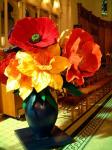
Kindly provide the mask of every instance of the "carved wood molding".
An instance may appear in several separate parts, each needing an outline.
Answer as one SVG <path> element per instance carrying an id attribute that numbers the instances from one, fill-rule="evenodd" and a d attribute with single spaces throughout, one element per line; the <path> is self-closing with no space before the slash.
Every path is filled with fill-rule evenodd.
<path id="1" fill-rule="evenodd" d="M 104 61 L 106 57 L 107 52 L 108 53 L 112 53 L 112 21 L 109 21 L 103 20 L 100 18 L 92 14 L 92 12 L 87 10 L 87 9 L 83 7 L 81 3 L 78 3 L 78 22 L 82 27 L 82 28 L 90 33 L 94 38 L 95 42 L 96 42 L 100 45 L 102 52 Z"/>
<path id="2" fill-rule="evenodd" d="M 85 18 L 86 19 L 91 22 L 94 22 L 94 24 L 104 27 L 107 27 L 112 28 L 112 21 L 109 21 L 103 20 L 99 17 L 98 17 L 93 14 L 92 13 L 92 12 L 87 10 L 87 9 L 83 7 L 81 3 L 78 3 L 78 16 L 81 17 Z"/>

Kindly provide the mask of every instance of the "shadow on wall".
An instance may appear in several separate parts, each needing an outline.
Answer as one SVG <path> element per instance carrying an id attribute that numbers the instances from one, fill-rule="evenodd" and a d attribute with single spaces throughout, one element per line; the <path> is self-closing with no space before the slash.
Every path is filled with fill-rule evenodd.
<path id="1" fill-rule="evenodd" d="M 82 28 L 82 25 L 80 24 L 74 24 L 73 27 L 73 29 L 78 28 Z"/>
<path id="2" fill-rule="evenodd" d="M 0 146 L 0 150 L 7 150 L 5 149 L 1 147 Z"/>

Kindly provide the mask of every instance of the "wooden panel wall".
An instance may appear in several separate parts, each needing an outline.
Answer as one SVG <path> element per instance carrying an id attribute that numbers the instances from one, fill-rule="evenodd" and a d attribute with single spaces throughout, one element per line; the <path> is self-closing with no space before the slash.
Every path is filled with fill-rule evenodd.
<path id="1" fill-rule="evenodd" d="M 11 92 L 6 92 L 6 88 L 5 85 L 1 84 L 0 85 L 0 113 L 10 116 L 14 117 L 18 117 L 24 114 L 24 110 L 22 108 L 22 100 L 19 96 L 15 95 Z"/>
<path id="2" fill-rule="evenodd" d="M 84 29 L 93 35 L 95 40 L 100 46 L 102 51 L 103 56 L 104 60 L 106 56 L 105 56 L 107 52 L 108 52 L 112 53 L 112 21 L 107 21 L 103 20 L 98 17 L 94 16 L 91 11 L 89 11 L 83 7 L 79 2 L 78 5 L 78 22 L 82 27 Z"/>
<path id="3" fill-rule="evenodd" d="M 1 83 L 0 86 L 0 114 L 3 113 L 3 109 L 2 100 L 1 87 Z"/>

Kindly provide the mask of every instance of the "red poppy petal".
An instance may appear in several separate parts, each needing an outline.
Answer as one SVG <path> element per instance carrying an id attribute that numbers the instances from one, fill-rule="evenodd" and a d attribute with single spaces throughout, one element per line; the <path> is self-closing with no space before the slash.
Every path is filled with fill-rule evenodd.
<path id="1" fill-rule="evenodd" d="M 36 25 L 38 31 L 41 36 L 42 34 L 42 40 L 38 43 L 36 44 L 41 47 L 45 47 L 54 43 L 55 43 L 57 38 L 58 38 L 59 34 L 59 32 L 58 32 L 56 24 L 53 22 L 54 21 L 46 17 L 40 17 L 42 18 L 38 18 L 37 21 L 38 22 L 37 27 Z"/>
<path id="2" fill-rule="evenodd" d="M 81 75 L 84 77 L 90 77 L 94 75 L 96 73 L 94 72 L 82 71 L 81 70 Z"/>
<path id="3" fill-rule="evenodd" d="M 0 79 L 1 83 L 6 84 L 8 78 L 3 74 L 1 76 L 0 74 Z"/>
<path id="4" fill-rule="evenodd" d="M 9 63 L 12 57 L 13 58 L 14 57 L 16 53 L 14 52 L 7 54 L 7 57 L 0 61 L 0 79 L 2 83 L 5 83 L 7 79 L 7 78 L 4 74 L 5 69 Z"/>
<path id="5" fill-rule="evenodd" d="M 77 69 L 79 64 L 80 64 L 82 58 L 74 52 L 72 52 L 69 58 L 70 63 L 73 64 L 74 64 L 74 68 Z"/>
<path id="6" fill-rule="evenodd" d="M 84 84 L 84 79 L 82 75 L 81 75 L 79 71 L 74 69 L 73 66 L 67 71 L 66 78 L 66 79 L 68 82 L 72 82 L 75 83 L 80 86 L 80 85 Z"/>
<path id="7" fill-rule="evenodd" d="M 85 78 L 81 77 L 80 78 L 75 80 L 74 82 L 79 86 L 83 85 L 84 83 L 84 79 Z"/>
<path id="8" fill-rule="evenodd" d="M 88 55 L 88 54 L 92 53 L 93 48 L 94 44 L 95 43 L 91 41 L 87 41 L 87 42 L 83 44 L 79 52 L 77 52 L 84 56 Z"/>
<path id="9" fill-rule="evenodd" d="M 79 38 L 80 38 L 81 42 L 80 41 L 80 46 L 86 42 L 89 41 L 93 41 L 93 37 L 87 32 L 82 29 L 78 28 L 72 30 L 72 34 L 71 34 L 69 39 L 66 45 L 66 52 L 69 53 L 74 42 Z"/>
<path id="10" fill-rule="evenodd" d="M 33 51 L 37 51 L 39 49 L 43 47 L 46 47 L 55 43 L 59 35 L 58 31 L 56 26 L 52 20 L 46 17 L 36 18 L 27 17 L 25 18 L 20 20 L 16 23 L 12 32 L 9 38 L 9 43 L 10 43 L 19 47 L 25 50 Z M 41 41 L 35 44 L 30 42 L 30 40 L 33 34 L 40 34 L 41 38 Z"/>
<path id="11" fill-rule="evenodd" d="M 70 65 L 72 66 L 67 70 L 66 76 L 66 80 L 69 82 L 72 82 L 75 78 L 79 79 L 80 75 L 81 75 L 79 71 L 74 68 L 74 65 Z"/>
<path id="12" fill-rule="evenodd" d="M 34 34 L 36 32 L 35 25 L 36 24 L 35 19 L 33 19 L 29 17 L 25 18 L 22 19 L 17 21 L 14 27 L 9 39 L 9 43 L 19 46 L 18 44 L 22 42 L 27 42 L 29 39 L 30 41 L 30 39 L 33 33 Z"/>
<path id="13" fill-rule="evenodd" d="M 98 62 L 98 69 L 101 65 L 101 61 L 102 55 L 100 48 L 101 47 L 97 44 L 94 44 L 92 54 L 96 55 Z"/>
<path id="14" fill-rule="evenodd" d="M 82 71 L 95 72 L 98 68 L 99 65 L 98 62 L 96 55 L 90 54 L 85 57 L 83 59 L 79 66 L 79 69 Z"/>

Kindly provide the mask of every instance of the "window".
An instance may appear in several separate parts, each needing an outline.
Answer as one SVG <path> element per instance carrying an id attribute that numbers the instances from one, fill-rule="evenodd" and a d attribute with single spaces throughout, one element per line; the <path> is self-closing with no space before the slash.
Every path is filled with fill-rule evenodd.
<path id="1" fill-rule="evenodd" d="M 102 0 L 102 15 L 107 15 L 107 0 Z"/>

